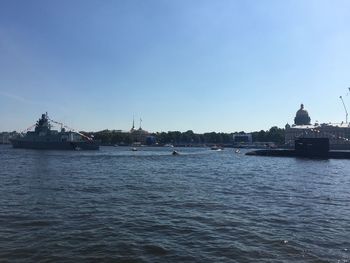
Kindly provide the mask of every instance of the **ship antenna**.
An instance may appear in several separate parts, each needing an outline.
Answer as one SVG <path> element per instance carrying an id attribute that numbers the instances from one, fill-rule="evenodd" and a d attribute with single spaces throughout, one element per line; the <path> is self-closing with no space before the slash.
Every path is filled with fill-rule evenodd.
<path id="1" fill-rule="evenodd" d="M 344 107 L 344 108 L 346 115 L 346 125 L 348 122 L 348 112 L 345 104 L 342 96 L 340 96 L 340 98 Z"/>

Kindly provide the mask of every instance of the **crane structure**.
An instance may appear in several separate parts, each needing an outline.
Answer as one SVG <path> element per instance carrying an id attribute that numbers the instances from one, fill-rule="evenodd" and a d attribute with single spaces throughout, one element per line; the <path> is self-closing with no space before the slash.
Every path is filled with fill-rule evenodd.
<path id="1" fill-rule="evenodd" d="M 345 104 L 342 96 L 340 96 L 340 98 L 342 102 L 346 115 L 346 124 L 348 124 L 348 112 Z M 350 91 L 350 88 L 349 89 Z"/>

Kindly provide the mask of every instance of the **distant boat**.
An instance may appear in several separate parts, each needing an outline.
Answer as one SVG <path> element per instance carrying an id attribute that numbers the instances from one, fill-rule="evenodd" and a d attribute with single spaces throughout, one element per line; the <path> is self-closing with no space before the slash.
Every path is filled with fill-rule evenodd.
<path id="1" fill-rule="evenodd" d="M 172 155 L 179 155 L 179 152 L 175 150 L 172 152 Z"/>
<path id="2" fill-rule="evenodd" d="M 224 150 L 223 149 L 223 147 L 215 145 L 211 147 L 211 150 L 218 151 Z"/>
<path id="3" fill-rule="evenodd" d="M 46 114 L 42 114 L 41 118 L 37 122 L 36 124 L 26 130 L 26 134 L 22 134 L 10 139 L 10 141 L 14 148 L 36 149 L 47 150 L 99 150 L 99 144 L 92 138 L 79 132 L 73 130 L 66 126 L 63 126 L 63 124 L 49 119 L 47 112 Z M 61 125 L 61 130 L 52 130 L 50 122 L 52 122 Z M 64 127 L 70 129 L 70 131 L 66 131 Z M 34 131 L 29 131 L 34 127 Z"/>
<path id="4" fill-rule="evenodd" d="M 137 151 L 139 150 L 135 147 L 133 147 L 132 146 L 131 151 Z"/>
<path id="5" fill-rule="evenodd" d="M 169 147 L 173 148 L 175 146 L 171 144 L 165 144 L 164 147 Z"/>

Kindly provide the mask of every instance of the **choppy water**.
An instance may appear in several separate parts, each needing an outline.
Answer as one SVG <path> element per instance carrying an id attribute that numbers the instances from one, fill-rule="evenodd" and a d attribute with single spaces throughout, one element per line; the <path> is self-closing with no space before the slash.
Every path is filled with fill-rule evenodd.
<path id="1" fill-rule="evenodd" d="M 350 262 L 350 160 L 316 160 L 244 156 L 229 149 L 219 152 L 212 151 L 202 148 L 181 148 L 181 156 L 170 156 L 170 148 L 144 148 L 136 153 L 125 147 L 104 147 L 98 152 L 37 151 L 13 149 L 8 146 L 0 146 L 0 261 L 19 262 Z"/>

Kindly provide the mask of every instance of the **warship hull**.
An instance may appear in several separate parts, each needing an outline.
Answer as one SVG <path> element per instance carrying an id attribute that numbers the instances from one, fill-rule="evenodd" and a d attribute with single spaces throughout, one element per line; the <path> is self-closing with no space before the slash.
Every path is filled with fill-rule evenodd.
<path id="1" fill-rule="evenodd" d="M 49 118 L 47 113 L 42 115 L 41 117 L 37 122 L 26 130 L 26 134 L 21 133 L 21 134 L 14 138 L 10 139 L 10 141 L 14 148 L 46 150 L 99 150 L 99 143 L 95 141 L 90 137 L 79 132 L 73 130 L 59 122 L 54 121 Z M 50 129 L 52 126 L 50 122 L 56 123 L 62 127 L 60 131 Z M 34 132 L 29 130 L 35 127 Z M 70 131 L 66 131 L 65 127 L 70 129 Z"/>
<path id="2" fill-rule="evenodd" d="M 85 141 L 71 142 L 57 142 L 51 141 L 53 142 L 37 141 L 29 141 L 17 139 L 13 139 L 9 141 L 11 142 L 11 143 L 14 148 L 32 149 L 43 150 L 99 150 L 99 144 L 96 142 Z"/>

